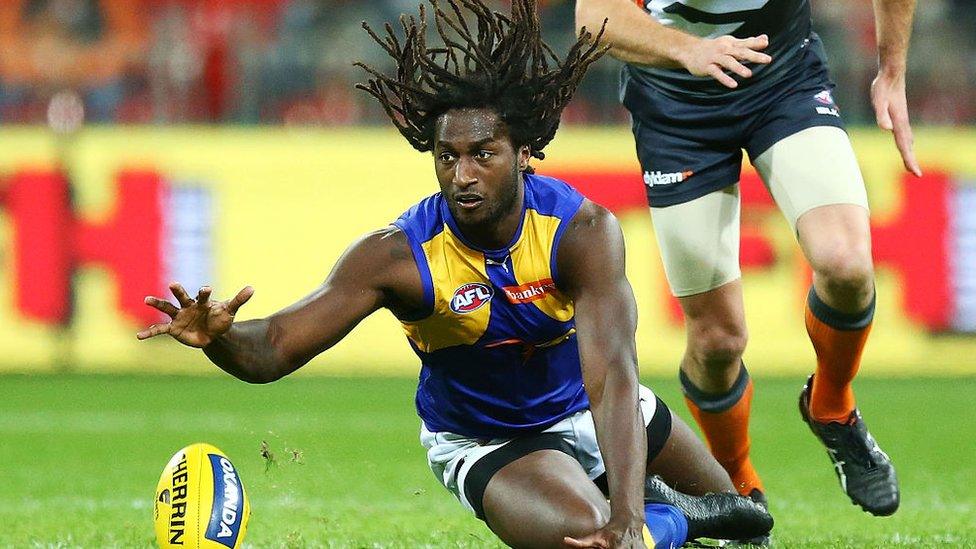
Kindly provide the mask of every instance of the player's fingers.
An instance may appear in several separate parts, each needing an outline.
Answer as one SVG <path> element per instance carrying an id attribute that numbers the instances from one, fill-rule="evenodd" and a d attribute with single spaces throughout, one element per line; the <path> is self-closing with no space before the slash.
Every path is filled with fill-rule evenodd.
<path id="1" fill-rule="evenodd" d="M 142 340 L 164 334 L 168 334 L 171 326 L 168 322 L 164 324 L 154 324 L 145 330 L 141 331 L 136 334 L 137 339 Z"/>
<path id="2" fill-rule="evenodd" d="M 197 298 L 196 299 L 197 303 L 202 305 L 206 305 L 209 301 L 212 292 L 212 288 L 208 286 L 204 286 L 199 289 Z"/>
<path id="3" fill-rule="evenodd" d="M 174 282 L 169 285 L 169 288 L 177 300 L 181 307 L 188 307 L 192 305 L 193 301 L 181 284 Z"/>
<path id="4" fill-rule="evenodd" d="M 733 55 L 729 54 L 720 57 L 717 61 L 718 64 L 736 74 L 745 78 L 752 77 L 752 71 L 741 63 Z"/>
<path id="5" fill-rule="evenodd" d="M 767 64 L 772 61 L 772 57 L 766 54 L 747 48 L 738 48 L 733 54 L 738 60 L 761 64 Z"/>
<path id="6" fill-rule="evenodd" d="M 712 64 L 706 71 L 708 75 L 712 77 L 720 83 L 729 88 L 738 88 L 738 83 L 733 78 L 728 75 L 716 64 Z"/>
<path id="7" fill-rule="evenodd" d="M 893 123 L 893 130 L 895 142 L 903 161 L 906 170 L 917 176 L 921 176 L 922 174 L 920 167 L 915 157 L 913 146 L 914 139 L 910 125 L 906 116 L 903 120 L 899 117 L 895 117 Z"/>
<path id="8" fill-rule="evenodd" d="M 250 286 L 246 286 L 233 298 L 229 302 L 227 307 L 230 314 L 236 314 L 239 308 L 247 302 L 254 294 L 254 289 Z"/>
<path id="9" fill-rule="evenodd" d="M 152 296 L 147 296 L 144 301 L 144 303 L 166 314 L 172 318 L 174 318 L 179 311 L 179 309 L 171 303 L 167 301 L 156 298 Z"/>
<path id="10" fill-rule="evenodd" d="M 762 50 L 769 46 L 769 40 L 767 35 L 763 34 L 758 36 L 741 39 L 737 42 L 741 45 L 751 50 Z"/>
<path id="11" fill-rule="evenodd" d="M 889 103 L 886 99 L 878 99 L 872 102 L 876 115 L 877 125 L 882 129 L 889 131 L 893 129 L 892 121 L 888 111 Z"/>
<path id="12" fill-rule="evenodd" d="M 592 535 L 578 539 L 567 536 L 563 540 L 565 548 L 566 547 L 581 549 L 605 549 L 609 547 L 605 540 Z"/>

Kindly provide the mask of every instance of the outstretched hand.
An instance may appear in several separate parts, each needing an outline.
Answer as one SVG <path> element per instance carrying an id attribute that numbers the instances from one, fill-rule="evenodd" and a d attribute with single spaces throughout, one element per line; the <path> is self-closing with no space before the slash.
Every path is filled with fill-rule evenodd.
<path id="1" fill-rule="evenodd" d="M 229 330 L 240 307 L 252 297 L 254 291 L 251 286 L 246 286 L 231 299 L 224 301 L 210 301 L 212 288 L 205 286 L 200 289 L 195 300 L 191 298 L 180 283 L 172 283 L 169 287 L 179 306 L 174 305 L 168 301 L 151 296 L 145 297 L 145 303 L 169 316 L 172 320 L 166 323 L 154 324 L 146 329 L 137 333 L 137 339 L 142 340 L 164 334 L 168 334 L 179 342 L 192 347 L 203 348 Z"/>
<path id="2" fill-rule="evenodd" d="M 891 76 L 881 71 L 871 85 L 871 99 L 875 112 L 878 126 L 885 130 L 893 132 L 895 143 L 902 158 L 905 169 L 917 176 L 921 176 L 922 172 L 913 152 L 913 135 L 909 119 L 905 88 L 905 75 Z"/>

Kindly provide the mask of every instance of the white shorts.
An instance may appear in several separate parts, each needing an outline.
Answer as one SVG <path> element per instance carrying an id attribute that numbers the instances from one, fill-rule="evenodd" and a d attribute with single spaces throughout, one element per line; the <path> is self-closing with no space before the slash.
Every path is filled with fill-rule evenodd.
<path id="1" fill-rule="evenodd" d="M 660 208 L 650 208 L 655 232 L 671 291 L 676 297 L 685 297 L 708 291 L 740 278 L 739 251 L 740 200 L 738 183 L 688 202 Z M 847 134 L 840 127 L 818 126 L 800 131 L 777 142 L 752 161 L 780 210 L 795 233 L 797 220 L 805 213 L 817 207 L 838 204 L 854 204 L 868 209 L 867 197 L 862 177 Z"/>
<path id="2" fill-rule="evenodd" d="M 438 481 L 454 494 L 463 506 L 482 519 L 481 501 L 470 502 L 464 488 L 468 474 L 477 463 L 485 457 L 514 443 L 519 444 L 525 436 L 518 439 L 476 439 L 448 432 L 431 432 L 422 424 L 420 436 L 421 443 L 427 451 L 428 464 Z M 510 462 L 532 451 L 543 449 L 560 449 L 578 461 L 592 481 L 605 473 L 605 467 L 599 449 L 591 412 L 587 409 L 576 413 L 533 435 L 551 435 L 545 438 L 551 441 L 558 440 L 558 445 L 537 446 L 514 457 Z M 658 399 L 648 387 L 639 386 L 640 406 L 646 427 L 655 416 Z M 668 410 L 667 432 L 661 435 L 666 438 L 670 432 L 670 413 L 666 406 L 661 406 L 663 412 Z M 654 441 L 658 452 L 663 441 Z"/>

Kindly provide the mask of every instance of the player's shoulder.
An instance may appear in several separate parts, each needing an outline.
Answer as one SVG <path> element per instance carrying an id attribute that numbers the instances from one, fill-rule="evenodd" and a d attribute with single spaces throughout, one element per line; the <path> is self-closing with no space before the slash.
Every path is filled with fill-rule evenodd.
<path id="1" fill-rule="evenodd" d="M 557 285 L 575 298 L 580 296 L 580 292 L 587 288 L 595 288 L 618 282 L 624 275 L 624 248 L 623 237 L 617 218 L 606 208 L 587 199 L 580 206 L 578 211 L 569 222 L 557 252 L 555 273 L 558 273 Z"/>
<path id="2" fill-rule="evenodd" d="M 406 261 L 412 261 L 412 253 L 407 235 L 401 228 L 394 225 L 390 225 L 364 234 L 350 246 L 345 255 L 356 264 L 364 265 L 364 273 L 383 274 L 398 263 Z M 378 268 L 380 271 L 371 271 Z"/>
<path id="3" fill-rule="evenodd" d="M 443 228 L 444 222 L 444 205 L 441 193 L 436 193 L 421 200 L 409 208 L 391 224 L 400 230 L 411 240 L 418 243 L 427 241 Z"/>
<path id="4" fill-rule="evenodd" d="M 588 239 L 602 238 L 612 233 L 619 232 L 619 224 L 616 217 L 606 208 L 588 199 L 584 198 L 575 214 L 570 220 L 567 229 L 567 237 L 584 237 Z"/>
<path id="5" fill-rule="evenodd" d="M 551 215 L 561 218 L 568 218 L 575 214 L 584 199 L 583 195 L 566 182 L 553 177 L 527 172 L 524 176 L 527 207 L 545 215 Z"/>
<path id="6" fill-rule="evenodd" d="M 560 266 L 569 263 L 585 262 L 597 252 L 602 253 L 622 245 L 623 238 L 617 218 L 607 209 L 593 201 L 584 198 L 577 211 L 566 225 L 566 229 L 559 244 L 558 259 Z"/>
<path id="7" fill-rule="evenodd" d="M 341 286 L 350 291 L 362 291 L 375 290 L 383 293 L 384 299 L 383 306 L 389 309 L 399 318 L 411 316 L 411 312 L 421 308 L 423 301 L 423 286 L 415 259 L 414 250 L 405 232 L 395 225 L 390 225 L 363 235 L 347 249 L 330 278 L 333 284 Z"/>

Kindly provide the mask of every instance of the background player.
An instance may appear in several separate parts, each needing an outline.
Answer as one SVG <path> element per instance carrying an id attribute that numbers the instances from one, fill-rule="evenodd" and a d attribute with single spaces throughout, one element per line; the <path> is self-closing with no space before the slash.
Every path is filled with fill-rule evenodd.
<path id="1" fill-rule="evenodd" d="M 811 29 L 809 0 L 761 0 L 756 2 L 663 0 L 577 0 L 577 25 L 588 26 L 610 19 L 603 40 L 612 45 L 611 54 L 627 63 L 623 72 L 622 98 L 633 119 L 633 128 L 657 238 L 672 292 L 679 298 L 686 319 L 687 345 L 679 376 L 689 405 L 713 452 L 732 477 L 741 493 L 764 499 L 762 483 L 749 459 L 748 421 L 753 385 L 741 360 L 747 339 L 738 259 L 739 203 L 738 181 L 743 147 L 793 229 L 815 275 L 809 294 L 805 322 L 817 356 L 817 367 L 801 394 L 801 415 L 827 449 L 842 485 L 853 502 L 875 515 L 891 515 L 900 504 L 895 468 L 873 440 L 858 412 L 851 386 L 872 321 L 875 305 L 868 207 L 863 182 L 836 106 L 819 38 Z M 905 64 L 915 0 L 874 0 L 881 69 L 871 88 L 879 126 L 892 130 L 906 169 L 919 176 L 921 172 L 913 153 L 905 96 Z"/>
<path id="2" fill-rule="evenodd" d="M 179 306 L 150 296 L 145 301 L 173 319 L 138 333 L 140 340 L 164 334 L 203 351 L 218 367 L 247 382 L 271 382 L 292 372 L 339 341 L 370 313 L 386 307 L 398 318 L 423 365 L 415 403 L 423 422 L 421 437 L 434 475 L 505 542 L 515 546 L 640 547 L 646 542 L 659 547 L 678 546 L 691 537 L 744 537 L 769 531 L 772 522 L 764 508 L 734 493 L 724 493 L 689 499 L 652 480 L 652 491 L 679 507 L 643 502 L 646 464 L 688 492 L 734 492 L 731 480 L 684 424 L 637 381 L 634 297 L 624 275 L 623 240 L 615 218 L 562 182 L 532 174 L 528 164 L 552 140 L 562 110 L 588 66 L 603 53 L 583 35 L 562 62 L 541 43 L 533 0 L 515 0 L 510 20 L 478 3 L 460 0 L 449 4 L 456 19 L 437 9 L 438 28 L 449 49 L 426 46 L 426 20 L 403 19 L 405 38 L 373 36 L 398 63 L 394 77 L 363 66 L 373 77 L 364 88 L 381 102 L 403 135 L 417 150 L 432 151 L 441 192 L 418 203 L 389 227 L 367 235 L 348 249 L 321 288 L 301 301 L 265 319 L 234 322 L 236 312 L 254 293 L 249 286 L 228 301 L 214 302 L 205 286 L 193 300 L 178 283 L 170 286 Z M 477 17 L 476 35 L 460 17 L 462 5 Z"/>

